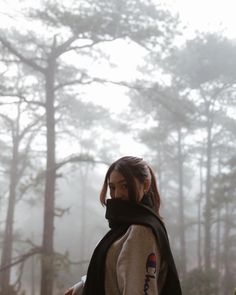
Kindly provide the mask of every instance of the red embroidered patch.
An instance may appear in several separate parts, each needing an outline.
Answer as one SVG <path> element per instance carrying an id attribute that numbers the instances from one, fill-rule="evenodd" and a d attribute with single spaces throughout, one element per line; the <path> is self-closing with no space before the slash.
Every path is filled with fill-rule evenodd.
<path id="1" fill-rule="evenodd" d="M 150 282 L 154 279 L 155 279 L 156 267 L 156 260 L 157 262 L 156 255 L 153 253 L 152 253 L 148 255 L 146 263 L 146 273 L 144 282 L 144 286 L 143 291 L 144 291 L 144 295 L 148 295 L 149 290 L 150 286 Z"/>
<path id="2" fill-rule="evenodd" d="M 148 274 L 152 274 L 152 275 L 156 273 L 156 260 L 157 262 L 156 255 L 154 253 L 150 253 L 152 254 L 149 254 L 146 262 L 146 271 Z"/>

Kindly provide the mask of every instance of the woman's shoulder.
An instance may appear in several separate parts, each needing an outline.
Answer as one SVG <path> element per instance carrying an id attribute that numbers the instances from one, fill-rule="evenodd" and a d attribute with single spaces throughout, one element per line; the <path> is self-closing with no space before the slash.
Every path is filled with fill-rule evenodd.
<path id="1" fill-rule="evenodd" d="M 143 225 L 133 224 L 132 226 L 131 224 L 126 233 L 127 238 L 133 238 L 144 241 L 145 238 L 146 241 L 150 240 L 154 241 L 155 239 L 154 233 L 153 232 L 151 228 L 151 227 Z"/>
<path id="2" fill-rule="evenodd" d="M 137 233 L 140 232 L 148 233 L 152 233 L 152 231 L 151 227 L 147 226 L 148 225 L 137 224 L 133 224 L 131 225 L 130 225 L 128 229 L 129 231 Z"/>
<path id="3" fill-rule="evenodd" d="M 127 243 L 131 244 L 133 243 L 143 245 L 144 240 L 145 242 L 145 244 L 150 243 L 150 244 L 155 243 L 155 236 L 151 228 L 147 226 L 143 225 L 133 224 L 134 225 L 130 225 L 124 235 L 120 237 L 117 241 L 114 242 L 113 246 L 123 245 Z"/>

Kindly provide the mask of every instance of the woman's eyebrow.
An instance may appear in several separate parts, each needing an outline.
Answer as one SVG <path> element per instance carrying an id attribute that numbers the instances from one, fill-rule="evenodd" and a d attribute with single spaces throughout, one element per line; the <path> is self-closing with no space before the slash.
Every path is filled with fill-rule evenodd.
<path id="1" fill-rule="evenodd" d="M 108 184 L 110 185 L 111 184 L 115 184 L 115 183 L 119 184 L 123 182 L 127 182 L 125 181 L 127 180 L 124 179 L 120 180 L 116 182 L 110 182 L 110 180 Z"/>

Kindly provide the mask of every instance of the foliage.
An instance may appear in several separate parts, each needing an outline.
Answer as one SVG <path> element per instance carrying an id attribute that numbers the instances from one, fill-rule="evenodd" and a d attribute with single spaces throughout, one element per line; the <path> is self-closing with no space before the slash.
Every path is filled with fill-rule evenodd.
<path id="1" fill-rule="evenodd" d="M 201 269 L 196 268 L 187 273 L 186 279 L 182 282 L 183 294 L 186 295 L 190 294 L 193 295 L 215 295 L 217 290 L 217 275 L 215 270 L 213 269 L 209 272 L 208 273 Z"/>
<path id="2" fill-rule="evenodd" d="M 223 204 L 227 203 L 231 204 L 232 210 L 236 204 L 236 189 L 235 185 L 236 173 L 236 158 L 234 157 L 233 157 L 227 161 L 224 166 L 224 172 L 222 172 L 214 177 L 214 183 L 213 181 L 214 187 L 213 191 L 214 201 L 214 206 L 216 207 L 220 206 L 220 208 Z M 235 205 L 232 207 L 233 203 Z"/>
<path id="3" fill-rule="evenodd" d="M 87 1 L 75 1 L 67 6 L 55 1 L 49 1 L 45 2 L 45 8 L 33 11 L 30 14 L 33 19 L 38 19 L 51 27 L 59 28 L 62 26 L 67 27 L 73 35 L 77 36 L 78 39 L 91 40 L 96 43 L 102 41 L 110 41 L 115 39 L 128 37 L 136 42 L 147 46 L 146 42 L 150 42 L 154 47 L 158 38 L 158 43 L 164 45 L 163 41 L 168 40 L 169 32 L 174 31 L 176 27 L 177 19 L 172 16 L 169 11 L 163 9 L 155 3 L 151 1 L 117 0 L 106 0 L 98 1 L 91 0 Z"/>
<path id="4" fill-rule="evenodd" d="M 199 88 L 201 84 L 210 83 L 221 83 L 230 84 L 234 83 L 236 76 L 236 46 L 233 41 L 216 33 L 207 33 L 198 36 L 191 40 L 187 41 L 183 48 L 176 49 L 171 57 L 169 62 L 172 70 L 177 76 L 182 77 L 192 88 Z"/>
<path id="5" fill-rule="evenodd" d="M 27 121 L 43 119 L 42 123 L 33 128 L 30 133 L 35 133 L 36 139 L 33 146 L 25 144 L 30 137 L 25 138 L 23 147 L 19 153 L 19 185 L 17 189 L 18 200 L 22 198 L 33 208 L 42 200 L 43 190 L 42 183 L 45 179 L 45 171 L 42 167 L 45 160 L 45 108 L 46 104 L 45 79 L 52 77 L 48 70 L 54 62 L 55 78 L 52 89 L 55 95 L 55 108 L 56 142 L 58 147 L 63 149 L 63 153 L 56 155 L 57 160 L 54 164 L 57 170 L 65 164 L 79 162 L 108 163 L 119 151 L 119 143 L 116 136 L 120 129 L 135 135 L 136 139 L 148 146 L 147 159 L 157 168 L 159 189 L 165 192 L 168 217 L 172 226 L 170 230 L 175 248 L 184 246 L 178 244 L 180 232 L 179 204 L 178 193 L 184 198 L 184 221 L 182 228 L 185 232 L 189 225 L 189 219 L 201 229 L 201 220 L 196 220 L 195 211 L 188 210 L 189 206 L 200 192 L 198 170 L 203 169 L 206 173 L 206 126 L 211 127 L 210 142 L 212 149 L 211 176 L 218 173 L 217 166 L 220 160 L 222 172 L 219 176 L 212 178 L 211 203 L 213 213 L 211 221 L 226 226 L 221 220 L 216 220 L 217 209 L 221 209 L 221 218 L 230 218 L 230 231 L 228 235 L 229 253 L 233 255 L 235 240 L 235 161 L 232 157 L 227 167 L 226 161 L 236 152 L 231 150 L 235 140 L 235 119 L 227 114 L 235 104 L 236 52 L 234 42 L 218 34 L 202 34 L 186 42 L 181 48 L 173 48 L 173 41 L 177 34 L 178 19 L 153 1 L 123 0 L 44 1 L 40 8 L 26 9 L 25 20 L 31 25 L 21 30 L 14 28 L 0 31 L 0 37 L 2 60 L 0 95 L 8 104 L 12 98 L 15 102 L 21 101 L 27 112 Z M 85 94 L 85 88 L 98 83 L 106 83 L 105 79 L 93 78 L 92 67 L 97 61 L 102 62 L 104 58 L 103 46 L 105 42 L 112 42 L 120 38 L 128 43 L 133 42 L 145 48 L 150 58 L 143 66 L 142 73 L 148 78 L 142 79 L 131 85 L 125 82 L 120 85 L 131 86 L 132 90 L 129 94 L 131 100 L 130 113 L 122 117 L 123 121 L 112 120 L 110 112 L 103 108 L 87 101 Z M 216 293 L 218 270 L 211 270 L 208 274 L 202 269 L 192 269 L 183 280 L 184 294 L 212 295 Z M 9 141 L 0 133 L 0 147 L 3 151 L 0 156 L 0 162 L 8 177 L 10 164 Z M 68 261 L 58 254 L 55 261 L 55 278 L 63 269 L 68 270 Z M 15 120 L 3 120 L 3 115 L 0 124 L 5 133 L 10 132 Z M 84 152 L 62 159 L 67 149 L 65 142 L 72 148 Z M 55 207 L 53 213 L 62 216 L 65 209 Z M 56 178 L 63 176 L 70 177 L 67 169 L 62 173 L 57 173 Z M 166 73 L 167 81 L 159 79 L 160 73 Z M 206 178 L 204 172 L 201 180 L 205 190 Z M 179 259 L 183 261 L 183 256 L 175 249 Z M 197 162 L 200 157 L 203 161 L 201 168 Z M 192 247 L 187 247 L 188 254 L 193 252 Z M 222 241 L 220 246 L 228 246 L 226 241 Z M 232 269 L 236 266 L 229 260 L 229 265 Z M 191 239 L 196 234 L 194 229 L 190 235 Z M 81 179 L 77 186 L 85 185 Z M 109 64 L 109 54 L 104 57 Z M 181 183 L 180 178 L 181 168 L 183 178 Z M 55 192 L 60 196 L 60 187 Z M 181 186 L 182 194 L 177 191 Z M 225 207 L 227 202 L 231 210 Z M 90 190 L 94 182 L 90 182 Z M 27 169 L 22 171 L 24 164 Z M 106 136 L 110 131 L 111 137 Z M 169 57 L 163 59 L 164 54 Z M 4 110 L 2 102 L 0 108 Z"/>

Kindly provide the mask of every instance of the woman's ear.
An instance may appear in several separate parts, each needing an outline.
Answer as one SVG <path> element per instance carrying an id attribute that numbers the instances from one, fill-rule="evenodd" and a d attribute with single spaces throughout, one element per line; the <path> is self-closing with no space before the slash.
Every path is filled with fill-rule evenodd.
<path id="1" fill-rule="evenodd" d="M 150 188 L 151 184 L 151 180 L 147 178 L 146 180 L 145 178 L 144 185 L 144 193 L 148 192 Z"/>

